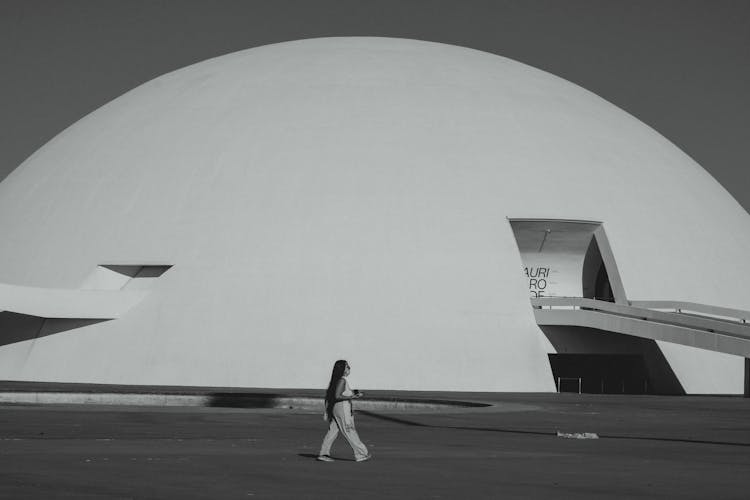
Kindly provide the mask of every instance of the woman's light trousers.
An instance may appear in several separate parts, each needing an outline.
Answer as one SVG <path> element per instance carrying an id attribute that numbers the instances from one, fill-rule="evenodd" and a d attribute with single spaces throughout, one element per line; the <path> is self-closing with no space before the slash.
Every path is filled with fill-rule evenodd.
<path id="1" fill-rule="evenodd" d="M 330 455 L 331 448 L 339 433 L 341 432 L 353 450 L 355 459 L 359 460 L 368 456 L 368 449 L 360 439 L 356 430 L 351 408 L 351 403 L 347 401 L 335 403 L 333 410 L 333 419 L 331 419 L 328 431 L 324 438 L 319 455 Z"/>

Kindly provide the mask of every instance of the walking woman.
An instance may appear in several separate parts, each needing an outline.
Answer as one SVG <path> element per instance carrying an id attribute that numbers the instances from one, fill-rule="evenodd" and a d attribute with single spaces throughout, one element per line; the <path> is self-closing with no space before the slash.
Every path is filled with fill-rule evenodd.
<path id="1" fill-rule="evenodd" d="M 356 462 L 366 461 L 372 458 L 367 449 L 360 439 L 356 430 L 353 417 L 351 400 L 362 397 L 363 393 L 351 390 L 346 379 L 350 371 L 350 367 L 346 360 L 337 360 L 334 365 L 325 398 L 325 417 L 329 424 L 329 429 L 323 441 L 317 460 L 330 462 L 335 460 L 330 456 L 331 448 L 339 433 L 342 433 L 353 450 Z"/>

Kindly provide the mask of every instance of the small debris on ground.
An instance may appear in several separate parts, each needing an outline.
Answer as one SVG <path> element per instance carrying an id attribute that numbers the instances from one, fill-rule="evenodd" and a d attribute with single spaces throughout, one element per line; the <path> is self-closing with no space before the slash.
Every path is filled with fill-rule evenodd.
<path id="1" fill-rule="evenodd" d="M 598 434 L 589 432 L 579 433 L 565 433 L 557 430 L 557 437 L 573 439 L 597 439 L 599 438 Z"/>

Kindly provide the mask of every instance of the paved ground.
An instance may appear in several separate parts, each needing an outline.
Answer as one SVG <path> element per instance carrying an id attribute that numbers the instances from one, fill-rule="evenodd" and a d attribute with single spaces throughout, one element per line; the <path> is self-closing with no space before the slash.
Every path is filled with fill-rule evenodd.
<path id="1" fill-rule="evenodd" d="M 375 457 L 371 462 L 354 463 L 348 446 L 340 439 L 333 451 L 339 461 L 324 463 L 313 460 L 327 426 L 317 412 L 271 409 L 122 407 L 57 405 L 0 405 L 0 497 L 5 498 L 510 498 L 558 499 L 645 498 L 750 499 L 750 399 L 713 397 L 470 394 L 462 397 L 495 402 L 495 408 L 430 413 L 370 411 L 356 415 L 359 432 Z M 598 432 L 600 439 L 579 440 L 557 437 L 557 432 Z"/>

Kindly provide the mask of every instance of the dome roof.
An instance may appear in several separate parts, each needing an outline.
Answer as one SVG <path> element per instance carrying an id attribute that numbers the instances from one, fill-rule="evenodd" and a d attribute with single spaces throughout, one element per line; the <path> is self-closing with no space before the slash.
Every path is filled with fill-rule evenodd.
<path id="1" fill-rule="evenodd" d="M 136 88 L 85 117 L 45 145 L 0 184 L 0 282 L 48 288 L 80 288 L 99 265 L 171 266 L 143 302 L 120 319 L 39 340 L 25 364 L 0 371 L 5 378 L 65 376 L 67 380 L 302 387 L 321 384 L 331 361 L 348 355 L 368 386 L 417 389 L 548 390 L 551 384 L 544 349 L 522 284 L 520 253 L 507 219 L 565 219 L 603 222 L 628 298 L 677 299 L 749 309 L 750 301 L 742 278 L 749 270 L 750 224 L 747 213 L 702 168 L 652 129 L 599 97 L 567 81 L 503 57 L 448 45 L 399 39 L 329 38 L 275 44 L 222 56 L 165 75 Z M 88 364 L 63 368 L 49 361 L 62 352 L 72 359 L 83 352 L 96 354 Z M 1 347 L 0 359 L 16 359 L 24 343 Z M 413 362 L 434 372 L 408 370 Z"/>

